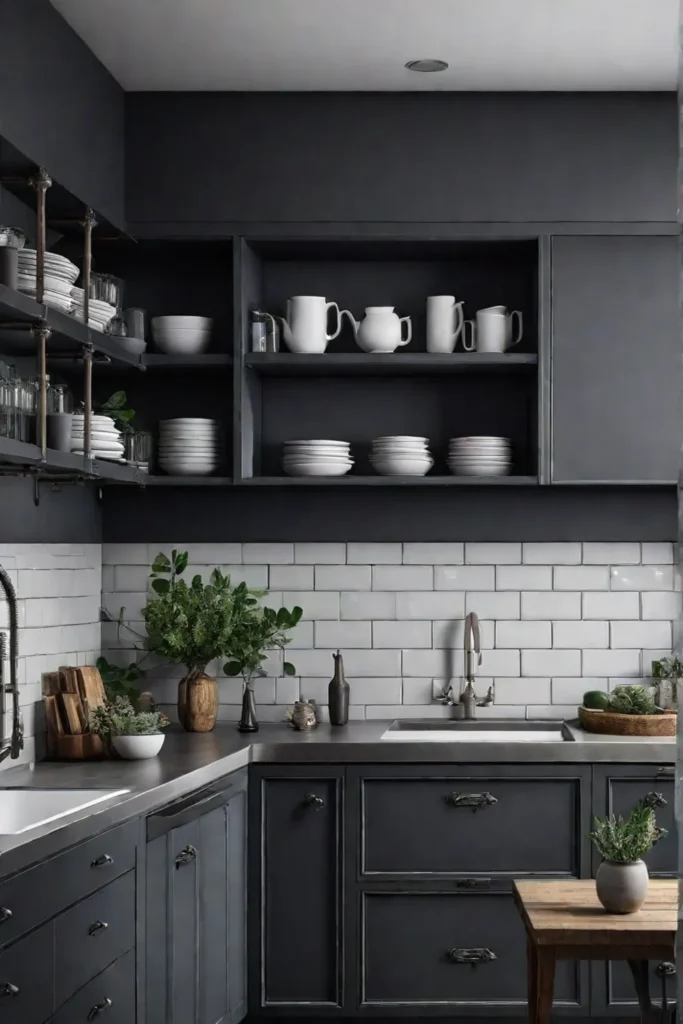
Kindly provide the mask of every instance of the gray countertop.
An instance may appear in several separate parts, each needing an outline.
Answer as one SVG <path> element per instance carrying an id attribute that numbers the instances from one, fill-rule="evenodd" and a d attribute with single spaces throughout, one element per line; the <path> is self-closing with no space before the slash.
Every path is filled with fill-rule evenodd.
<path id="1" fill-rule="evenodd" d="M 209 734 L 190 734 L 170 729 L 159 757 L 150 760 L 65 763 L 42 762 L 37 765 L 6 769 L 0 776 L 0 787 L 127 789 L 127 794 L 16 836 L 0 836 L 0 878 L 133 817 L 149 813 L 251 763 L 356 764 L 360 763 L 465 765 L 515 763 L 539 764 L 582 763 L 616 763 L 673 764 L 676 758 L 676 740 L 627 739 L 591 735 L 571 726 L 575 741 L 539 742 L 388 742 L 380 740 L 390 722 L 352 722 L 341 730 L 322 725 L 310 733 L 299 733 L 284 725 L 266 725 L 256 734 L 241 736 L 233 726 L 220 726 Z"/>

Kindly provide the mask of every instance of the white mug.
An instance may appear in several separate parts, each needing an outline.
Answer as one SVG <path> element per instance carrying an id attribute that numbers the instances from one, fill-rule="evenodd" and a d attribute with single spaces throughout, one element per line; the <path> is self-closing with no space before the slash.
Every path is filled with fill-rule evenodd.
<path id="1" fill-rule="evenodd" d="M 291 351 L 298 354 L 319 354 L 325 352 L 329 341 L 340 335 L 342 324 L 340 310 L 336 302 L 327 302 L 324 296 L 302 296 L 291 297 L 287 302 L 287 316 L 283 321 L 283 333 L 285 342 Z M 337 322 L 335 332 L 327 334 L 327 317 L 329 308 L 335 308 L 337 315 Z"/>
<path id="2" fill-rule="evenodd" d="M 427 321 L 426 344 L 427 352 L 445 354 L 452 353 L 462 329 L 464 317 L 463 308 L 463 302 L 456 302 L 455 296 L 447 295 L 438 295 L 427 297 Z"/>
<path id="3" fill-rule="evenodd" d="M 464 321 L 462 333 L 463 348 L 467 351 L 477 351 L 481 353 L 502 353 L 520 342 L 523 332 L 522 312 L 516 310 L 508 314 L 503 311 L 505 307 L 491 308 L 479 310 L 476 315 L 476 326 L 474 321 Z M 514 318 L 517 318 L 517 334 L 513 341 L 513 328 Z"/>

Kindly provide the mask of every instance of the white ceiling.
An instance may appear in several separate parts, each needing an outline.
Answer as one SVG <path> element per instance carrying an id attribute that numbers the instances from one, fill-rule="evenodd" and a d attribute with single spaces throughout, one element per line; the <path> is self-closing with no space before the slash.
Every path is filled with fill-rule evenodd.
<path id="1" fill-rule="evenodd" d="M 674 90 L 677 82 L 678 0 L 52 0 L 53 4 L 125 88 L 132 90 L 418 90 Z M 450 62 L 449 70 L 438 74 L 415 74 L 404 69 L 407 60 L 436 57 Z"/>

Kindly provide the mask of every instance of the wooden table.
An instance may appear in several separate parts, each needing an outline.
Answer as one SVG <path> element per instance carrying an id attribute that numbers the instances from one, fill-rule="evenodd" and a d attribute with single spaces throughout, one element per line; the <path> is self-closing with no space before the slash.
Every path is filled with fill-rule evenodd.
<path id="1" fill-rule="evenodd" d="M 648 961 L 652 959 L 674 961 L 678 908 L 677 881 L 651 880 L 645 905 L 635 914 L 619 915 L 607 913 L 598 901 L 594 880 L 572 880 L 568 881 L 514 881 L 514 897 L 526 927 L 528 958 L 527 965 L 529 1017 L 531 1024 L 548 1024 L 552 1007 L 556 959 L 597 960 L 627 960 L 633 977 L 643 1022 L 660 1020 L 660 1010 L 652 1005 L 649 989 Z"/>

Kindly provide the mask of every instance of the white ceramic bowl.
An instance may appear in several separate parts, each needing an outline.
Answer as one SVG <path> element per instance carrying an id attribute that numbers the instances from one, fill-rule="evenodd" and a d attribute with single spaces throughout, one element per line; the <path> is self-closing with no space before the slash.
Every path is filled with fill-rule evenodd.
<path id="1" fill-rule="evenodd" d="M 471 476 L 504 476 L 509 475 L 509 467 L 484 466 L 466 467 L 456 467 L 448 466 L 454 475 Z"/>
<path id="2" fill-rule="evenodd" d="M 160 421 L 162 427 L 173 425 L 174 426 L 215 426 L 218 421 L 212 418 L 192 417 L 178 417 Z"/>
<path id="3" fill-rule="evenodd" d="M 202 353 L 208 348 L 210 340 L 210 334 L 191 331 L 176 331 L 163 333 L 153 332 L 153 336 L 156 347 L 159 351 L 168 354 L 188 355 Z"/>
<path id="4" fill-rule="evenodd" d="M 351 453 L 338 450 L 326 450 L 305 449 L 288 451 L 283 453 L 285 458 L 349 458 Z"/>
<path id="5" fill-rule="evenodd" d="M 188 315 L 175 315 L 171 316 L 160 316 L 152 319 L 152 328 L 167 329 L 182 329 L 205 330 L 210 331 L 213 325 L 213 319 L 207 317 Z"/>
<path id="6" fill-rule="evenodd" d="M 134 355 L 140 355 L 144 353 L 147 347 L 147 344 L 144 340 L 130 337 L 119 337 L 117 340 L 122 349 Z"/>
<path id="7" fill-rule="evenodd" d="M 350 443 L 346 441 L 327 439 L 295 439 L 284 442 L 283 447 L 306 445 L 312 445 L 319 446 L 348 448 Z"/>
<path id="8" fill-rule="evenodd" d="M 376 442 L 419 442 L 426 443 L 430 440 L 428 438 L 409 435 L 388 435 L 386 436 L 382 436 L 373 440 Z"/>
<path id="9" fill-rule="evenodd" d="M 204 466 L 192 464 L 177 464 L 173 463 L 165 464 L 160 463 L 160 467 L 167 475 L 174 476 L 210 476 L 217 468 L 217 466 Z"/>
<path id="10" fill-rule="evenodd" d="M 135 760 L 140 759 L 146 759 L 157 756 L 165 740 L 164 734 L 145 735 L 117 736 L 112 737 L 112 745 L 122 758 Z"/>
<path id="11" fill-rule="evenodd" d="M 433 460 L 405 459 L 400 460 L 396 459 L 388 459 L 386 460 L 371 460 L 374 468 L 380 475 L 397 476 L 403 475 L 410 476 L 424 476 L 433 467 Z"/>
<path id="12" fill-rule="evenodd" d="M 283 467 L 286 473 L 291 476 L 339 476 L 346 475 L 352 467 L 352 464 L 348 462 L 317 461 L 313 462 L 288 463 Z"/>

